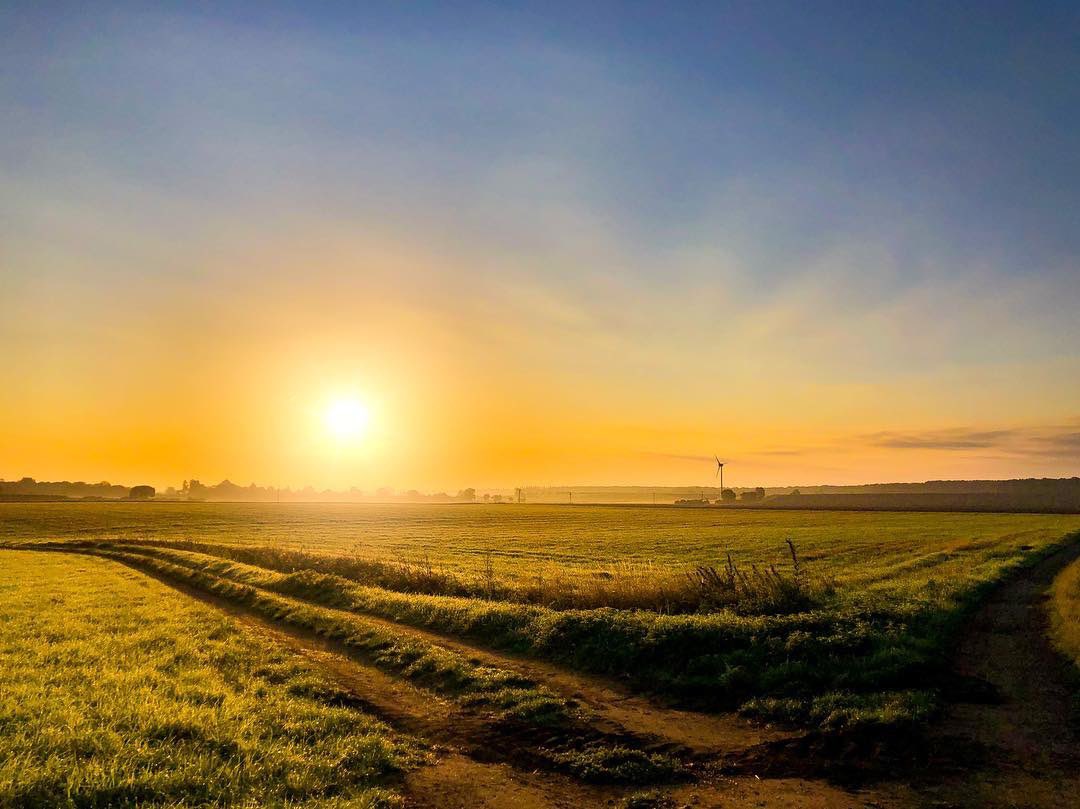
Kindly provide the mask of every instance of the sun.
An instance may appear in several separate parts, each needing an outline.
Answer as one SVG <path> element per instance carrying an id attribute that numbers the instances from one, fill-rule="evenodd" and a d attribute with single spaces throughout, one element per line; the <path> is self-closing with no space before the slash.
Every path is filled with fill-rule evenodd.
<path id="1" fill-rule="evenodd" d="M 370 428 L 371 416 L 370 410 L 366 404 L 359 399 L 351 398 L 341 398 L 331 402 L 325 411 L 324 422 L 327 430 L 332 437 L 340 442 L 345 442 L 359 440 L 366 435 Z"/>

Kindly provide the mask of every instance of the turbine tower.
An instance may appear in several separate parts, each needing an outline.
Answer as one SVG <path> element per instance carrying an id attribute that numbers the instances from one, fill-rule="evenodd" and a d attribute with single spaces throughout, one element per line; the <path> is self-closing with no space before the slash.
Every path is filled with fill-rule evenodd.
<path id="1" fill-rule="evenodd" d="M 721 497 L 723 493 L 723 472 L 724 462 L 720 462 L 718 456 L 713 455 L 717 465 L 717 469 L 716 473 L 713 478 L 718 477 L 720 478 Z"/>

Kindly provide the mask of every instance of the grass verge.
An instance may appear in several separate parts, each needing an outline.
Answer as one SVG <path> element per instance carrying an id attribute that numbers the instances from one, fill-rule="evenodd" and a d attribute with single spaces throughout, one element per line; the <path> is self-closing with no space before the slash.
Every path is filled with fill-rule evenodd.
<path id="1" fill-rule="evenodd" d="M 1080 731 L 1080 559 L 1065 569 L 1053 582 L 1049 604 L 1051 639 L 1055 646 L 1071 664 L 1068 679 L 1074 690 L 1071 701 L 1071 713 L 1070 720 L 1076 729 Z"/>
<path id="2" fill-rule="evenodd" d="M 1080 675 L 1080 561 L 1077 561 L 1064 570 L 1053 582 L 1051 597 L 1051 621 L 1052 637 L 1057 648 L 1074 664 Z"/>

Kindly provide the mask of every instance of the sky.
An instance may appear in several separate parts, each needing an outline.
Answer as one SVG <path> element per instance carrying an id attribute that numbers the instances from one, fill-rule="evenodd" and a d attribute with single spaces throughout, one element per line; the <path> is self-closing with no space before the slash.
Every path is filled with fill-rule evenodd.
<path id="1" fill-rule="evenodd" d="M 294 486 L 445 489 L 526 485 L 711 483 L 714 453 L 728 462 L 725 481 L 739 486 L 1080 475 L 1080 6 L 1074 3 L 318 3 L 14 3 L 0 4 L 0 478 L 79 479 L 176 486 L 185 478 Z M 328 429 L 325 413 L 342 402 L 358 402 L 371 416 L 362 436 Z"/>

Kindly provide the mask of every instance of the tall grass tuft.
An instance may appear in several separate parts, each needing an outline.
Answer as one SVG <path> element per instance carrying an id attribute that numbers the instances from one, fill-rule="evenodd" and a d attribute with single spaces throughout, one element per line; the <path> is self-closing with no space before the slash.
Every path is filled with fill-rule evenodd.
<path id="1" fill-rule="evenodd" d="M 835 592 L 835 582 L 827 576 L 810 576 L 802 569 L 793 540 L 786 539 L 792 563 L 790 571 L 782 571 L 774 565 L 760 568 L 751 564 L 749 571 L 739 568 L 729 552 L 724 567 L 700 566 L 686 575 L 695 592 L 702 611 L 729 608 L 741 614 L 774 615 L 799 612 L 821 603 Z"/>

